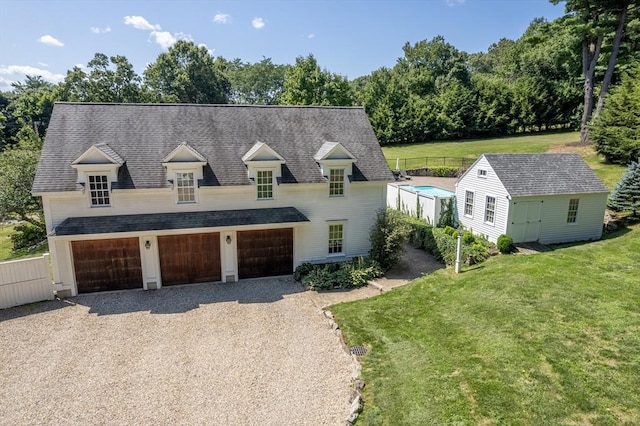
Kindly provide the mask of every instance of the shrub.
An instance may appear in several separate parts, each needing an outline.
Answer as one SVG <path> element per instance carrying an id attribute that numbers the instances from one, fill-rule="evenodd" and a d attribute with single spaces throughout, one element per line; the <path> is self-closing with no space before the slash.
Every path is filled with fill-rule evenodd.
<path id="1" fill-rule="evenodd" d="M 464 231 L 462 237 L 463 243 L 469 245 L 470 245 L 476 242 L 476 239 L 474 235 L 469 231 Z"/>
<path id="2" fill-rule="evenodd" d="M 36 225 L 28 222 L 15 225 L 14 231 L 10 236 L 12 246 L 14 251 L 25 248 L 28 248 L 36 245 L 46 239 L 46 230 L 44 223 Z"/>
<path id="3" fill-rule="evenodd" d="M 427 174 L 436 177 L 455 177 L 458 173 L 459 167 L 439 166 L 435 167 L 428 167 Z"/>
<path id="4" fill-rule="evenodd" d="M 308 288 L 317 290 L 322 289 L 328 289 L 333 287 L 335 277 L 333 273 L 326 266 L 328 265 L 317 265 L 321 266 L 313 269 L 302 279 L 302 283 Z"/>
<path id="5" fill-rule="evenodd" d="M 453 227 L 455 224 L 455 219 L 454 212 L 455 214 L 454 203 L 454 198 L 453 197 L 446 199 L 440 199 L 440 217 L 437 226 L 440 227 Z"/>
<path id="6" fill-rule="evenodd" d="M 508 254 L 512 252 L 514 248 L 513 243 L 513 239 L 509 236 L 505 234 L 502 234 L 498 237 L 497 242 L 497 246 L 500 253 L 504 254 Z"/>
<path id="7" fill-rule="evenodd" d="M 378 262 L 385 271 L 398 263 L 403 251 L 403 244 L 407 241 L 409 234 L 409 226 L 406 224 L 405 217 L 401 212 L 391 209 L 387 209 L 378 212 L 373 226 L 370 233 L 370 240 L 371 244 L 370 257 Z"/>
<path id="8" fill-rule="evenodd" d="M 480 263 L 488 259 L 490 255 L 489 251 L 487 247 L 481 243 L 476 242 L 470 245 L 463 245 L 463 251 L 462 255 L 464 262 L 468 265 L 472 265 Z"/>
<path id="9" fill-rule="evenodd" d="M 444 226 L 444 231 L 449 235 L 455 238 L 456 236 L 457 238 L 457 230 L 451 226 L 446 226 L 445 228 Z"/>
<path id="10" fill-rule="evenodd" d="M 435 242 L 437 253 L 433 255 L 441 259 L 444 263 L 448 265 L 452 265 L 455 263 L 456 253 L 456 247 L 457 243 L 455 238 L 453 236 L 446 232 L 446 229 L 435 228 L 432 231 Z"/>
<path id="11" fill-rule="evenodd" d="M 305 277 L 314 269 L 315 265 L 314 265 L 310 263 L 304 263 L 300 265 L 299 265 L 294 272 L 293 276 L 295 280 L 300 282 Z"/>

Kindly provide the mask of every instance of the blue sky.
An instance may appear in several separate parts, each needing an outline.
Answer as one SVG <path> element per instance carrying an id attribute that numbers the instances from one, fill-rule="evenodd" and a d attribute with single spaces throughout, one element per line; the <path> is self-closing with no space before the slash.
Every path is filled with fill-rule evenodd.
<path id="1" fill-rule="evenodd" d="M 10 81 L 23 80 L 25 74 L 40 75 L 48 81 L 59 82 L 74 65 L 86 65 L 98 51 L 107 55 L 125 55 L 139 74 L 176 40 L 182 38 L 207 46 L 214 56 L 253 62 L 269 56 L 275 64 L 294 63 L 296 57 L 313 53 L 321 67 L 352 79 L 367 74 L 383 66 L 391 67 L 402 54 L 402 46 L 407 42 L 413 43 L 441 35 L 458 49 L 470 52 L 486 51 L 491 44 L 504 37 L 517 39 L 535 17 L 543 17 L 552 20 L 564 14 L 564 4 L 554 5 L 547 0 L 280 0 L 191 1 L 145 0 L 137 1 L 115 0 L 74 1 L 40 0 L 0 0 L 0 90 L 8 90 Z"/>

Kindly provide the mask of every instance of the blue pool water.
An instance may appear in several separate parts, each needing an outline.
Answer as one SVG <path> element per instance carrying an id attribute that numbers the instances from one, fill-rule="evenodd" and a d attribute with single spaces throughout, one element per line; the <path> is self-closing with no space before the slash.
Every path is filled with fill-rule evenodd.
<path id="1" fill-rule="evenodd" d="M 432 186 L 420 186 L 406 185 L 402 185 L 403 188 L 406 188 L 419 193 L 435 196 L 442 198 L 445 198 L 454 196 L 453 192 L 440 188 Z"/>

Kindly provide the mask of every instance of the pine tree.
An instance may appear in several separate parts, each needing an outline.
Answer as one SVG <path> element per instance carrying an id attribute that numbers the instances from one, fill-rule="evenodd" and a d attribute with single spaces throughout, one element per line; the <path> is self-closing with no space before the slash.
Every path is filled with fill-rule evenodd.
<path id="1" fill-rule="evenodd" d="M 640 159 L 636 162 L 632 162 L 627 169 L 619 182 L 615 185 L 613 193 L 609 196 L 609 207 L 617 211 L 633 211 L 633 216 L 637 215 L 638 210 L 640 210 Z"/>

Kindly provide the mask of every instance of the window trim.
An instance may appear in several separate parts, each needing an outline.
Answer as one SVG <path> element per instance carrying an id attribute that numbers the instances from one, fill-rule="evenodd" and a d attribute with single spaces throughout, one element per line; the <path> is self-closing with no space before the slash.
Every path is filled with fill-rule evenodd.
<path id="1" fill-rule="evenodd" d="M 486 179 L 488 174 L 488 173 L 487 169 L 482 168 L 478 168 L 477 171 L 477 176 L 480 178 Z"/>
<path id="2" fill-rule="evenodd" d="M 579 216 L 580 198 L 570 198 L 569 202 L 566 221 L 567 225 L 577 225 Z M 569 220 L 573 218 L 572 222 Z M 573 203 L 575 200 L 575 204 Z"/>
<path id="3" fill-rule="evenodd" d="M 174 187 L 176 191 L 176 204 L 193 204 L 197 203 L 197 175 L 195 170 L 174 170 Z M 185 186 L 179 186 L 178 181 L 179 181 L 178 174 L 192 174 L 193 185 L 191 187 L 193 190 L 193 200 L 186 200 L 180 201 L 180 188 L 190 188 Z"/>
<path id="4" fill-rule="evenodd" d="M 345 172 L 345 168 L 335 167 L 329 169 L 329 174 L 328 178 L 329 186 L 329 197 L 345 197 L 346 193 L 346 187 L 345 178 L 346 174 Z M 341 176 L 341 180 L 332 181 L 332 177 L 334 172 L 340 172 Z M 332 194 L 332 190 L 337 189 L 337 187 L 341 189 L 340 193 Z"/>
<path id="5" fill-rule="evenodd" d="M 475 199 L 475 191 L 467 190 L 465 190 L 465 197 L 464 208 L 463 213 L 465 217 L 473 218 L 474 207 Z M 469 203 L 469 194 L 471 194 L 471 202 L 469 206 Z M 467 213 L 467 207 L 470 207 L 470 213 Z"/>
<path id="6" fill-rule="evenodd" d="M 331 222 L 328 222 L 327 233 L 327 256 L 331 257 L 346 256 L 346 243 L 345 245 L 346 237 L 346 223 L 342 221 L 335 221 Z M 338 238 L 332 238 L 332 227 L 336 227 L 340 226 L 340 239 L 339 237 L 340 244 L 340 252 L 331 252 L 332 248 L 332 240 L 338 241 Z"/>
<path id="7" fill-rule="evenodd" d="M 95 208 L 112 207 L 112 195 L 110 178 L 109 173 L 99 172 L 87 172 L 86 177 L 86 185 L 88 197 L 89 204 L 90 208 Z M 104 192 L 106 189 L 107 195 L 107 203 L 101 204 L 93 204 L 94 197 L 92 193 L 95 192 Z M 97 177 L 104 178 L 104 181 L 98 183 L 102 184 L 106 184 L 106 188 L 100 188 L 92 189 L 92 184 L 91 179 Z M 104 194 L 100 197 L 96 193 L 96 200 L 104 198 Z"/>
<path id="8" fill-rule="evenodd" d="M 256 199 L 259 201 L 266 201 L 275 199 L 275 188 L 274 181 L 275 173 L 273 169 L 256 169 L 255 179 L 256 187 Z M 261 191 L 261 186 L 266 186 L 270 186 L 270 190 L 271 196 L 269 197 L 260 197 Z M 270 173 L 271 178 L 269 183 L 261 183 L 260 181 L 261 177 L 259 176 L 263 173 Z"/>
<path id="9" fill-rule="evenodd" d="M 497 197 L 493 195 L 487 194 L 485 196 L 485 204 L 483 222 L 486 224 L 490 225 L 495 226 L 495 222 L 497 209 Z M 491 210 L 488 209 L 489 205 L 489 199 L 492 198 L 493 200 L 493 209 Z M 487 218 L 489 212 L 493 213 L 492 214 L 492 221 L 489 221 Z"/>

